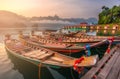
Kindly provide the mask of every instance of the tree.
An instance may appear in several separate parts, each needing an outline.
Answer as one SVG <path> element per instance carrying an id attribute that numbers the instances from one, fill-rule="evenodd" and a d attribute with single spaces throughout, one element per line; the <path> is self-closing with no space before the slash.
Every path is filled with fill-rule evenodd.
<path id="1" fill-rule="evenodd" d="M 105 6 L 102 6 L 102 10 L 108 10 L 109 8 Z"/>
<path id="2" fill-rule="evenodd" d="M 99 19 L 98 23 L 101 24 L 105 24 L 109 23 L 110 20 L 106 20 L 106 19 L 110 19 L 110 17 L 108 16 L 110 13 L 110 9 L 108 7 L 104 6 L 102 7 L 102 11 L 99 15 Z"/>
<path id="3" fill-rule="evenodd" d="M 98 23 L 100 24 L 104 24 L 115 23 L 119 23 L 120 21 L 120 6 L 115 6 L 117 5 L 113 6 L 110 10 L 108 7 L 104 6 L 102 7 L 102 11 L 99 15 L 99 19 Z"/>

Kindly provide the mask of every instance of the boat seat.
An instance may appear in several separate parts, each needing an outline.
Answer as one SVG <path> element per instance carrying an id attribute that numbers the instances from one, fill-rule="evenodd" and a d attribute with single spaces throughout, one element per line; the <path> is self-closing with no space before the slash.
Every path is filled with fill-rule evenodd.
<path id="1" fill-rule="evenodd" d="M 37 53 L 39 51 L 31 51 L 33 52 L 24 53 L 23 55 L 25 56 L 29 56 Z"/>
<path id="2" fill-rule="evenodd" d="M 50 57 L 54 55 L 54 53 L 47 53 L 38 57 L 35 57 L 40 60 L 45 60 L 45 59 Z"/>
<path id="3" fill-rule="evenodd" d="M 30 57 L 28 56 L 35 54 L 31 52 L 29 53 L 25 53 L 22 55 L 27 56 Z"/>
<path id="4" fill-rule="evenodd" d="M 43 55 L 47 53 L 39 53 L 35 55 L 37 55 L 37 57 L 38 57 Z"/>
<path id="5" fill-rule="evenodd" d="M 51 57 L 52 60 L 55 61 L 62 63 L 64 60 L 61 58 L 55 57 Z"/>
<path id="6" fill-rule="evenodd" d="M 38 56 L 33 54 L 31 55 L 30 55 L 27 57 L 35 58 Z"/>
<path id="7" fill-rule="evenodd" d="M 40 56 L 47 53 L 47 51 L 41 51 L 35 54 L 38 56 Z"/>

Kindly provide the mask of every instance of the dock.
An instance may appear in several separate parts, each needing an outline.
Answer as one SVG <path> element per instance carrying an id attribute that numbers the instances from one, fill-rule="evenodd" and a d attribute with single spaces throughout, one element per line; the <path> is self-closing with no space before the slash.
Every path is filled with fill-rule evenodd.
<path id="1" fill-rule="evenodd" d="M 79 79 L 120 79 L 120 44 L 117 45 L 113 48 L 111 50 L 109 54 L 104 55 L 102 59 L 100 59 L 96 65 L 97 66 L 92 67 L 82 78 Z"/>

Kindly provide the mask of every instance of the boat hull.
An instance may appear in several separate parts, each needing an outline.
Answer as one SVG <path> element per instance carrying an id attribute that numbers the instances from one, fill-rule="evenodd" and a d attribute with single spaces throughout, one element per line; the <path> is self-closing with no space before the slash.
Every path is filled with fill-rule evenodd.
<path id="1" fill-rule="evenodd" d="M 8 53 L 13 56 L 16 56 L 14 57 L 24 60 L 22 61 L 26 61 L 37 66 L 41 65 L 40 64 L 40 63 L 44 65 L 44 66 L 48 66 L 54 68 L 58 68 L 56 69 L 61 68 L 63 67 L 55 65 L 44 63 L 43 63 L 39 61 L 29 58 L 16 54 L 16 53 L 5 46 L 5 48 L 7 52 Z M 67 68 L 66 66 L 65 68 Z"/>
<path id="2" fill-rule="evenodd" d="M 85 50 L 85 46 L 84 48 L 85 44 L 83 46 L 83 44 L 79 46 L 72 46 L 64 47 L 60 47 L 52 45 L 48 45 L 40 44 L 36 42 L 29 40 L 31 41 L 28 41 L 29 39 L 28 40 L 23 38 L 20 39 L 24 42 L 25 45 L 26 43 L 26 46 L 36 46 L 45 48 L 55 51 L 62 53 L 67 54 L 77 53 L 83 50 Z M 107 43 L 105 42 L 109 40 L 102 40 L 102 41 L 95 43 L 89 43 L 91 48 L 94 47 L 99 46 L 105 43 Z"/>

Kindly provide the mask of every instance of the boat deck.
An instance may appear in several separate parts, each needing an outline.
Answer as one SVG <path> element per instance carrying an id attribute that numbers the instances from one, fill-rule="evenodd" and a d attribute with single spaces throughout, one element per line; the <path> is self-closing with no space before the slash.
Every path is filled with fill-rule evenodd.
<path id="1" fill-rule="evenodd" d="M 117 45 L 111 50 L 109 54 L 107 54 L 98 62 L 96 66 L 91 68 L 81 79 L 120 79 L 120 44 L 118 45 Z"/>

